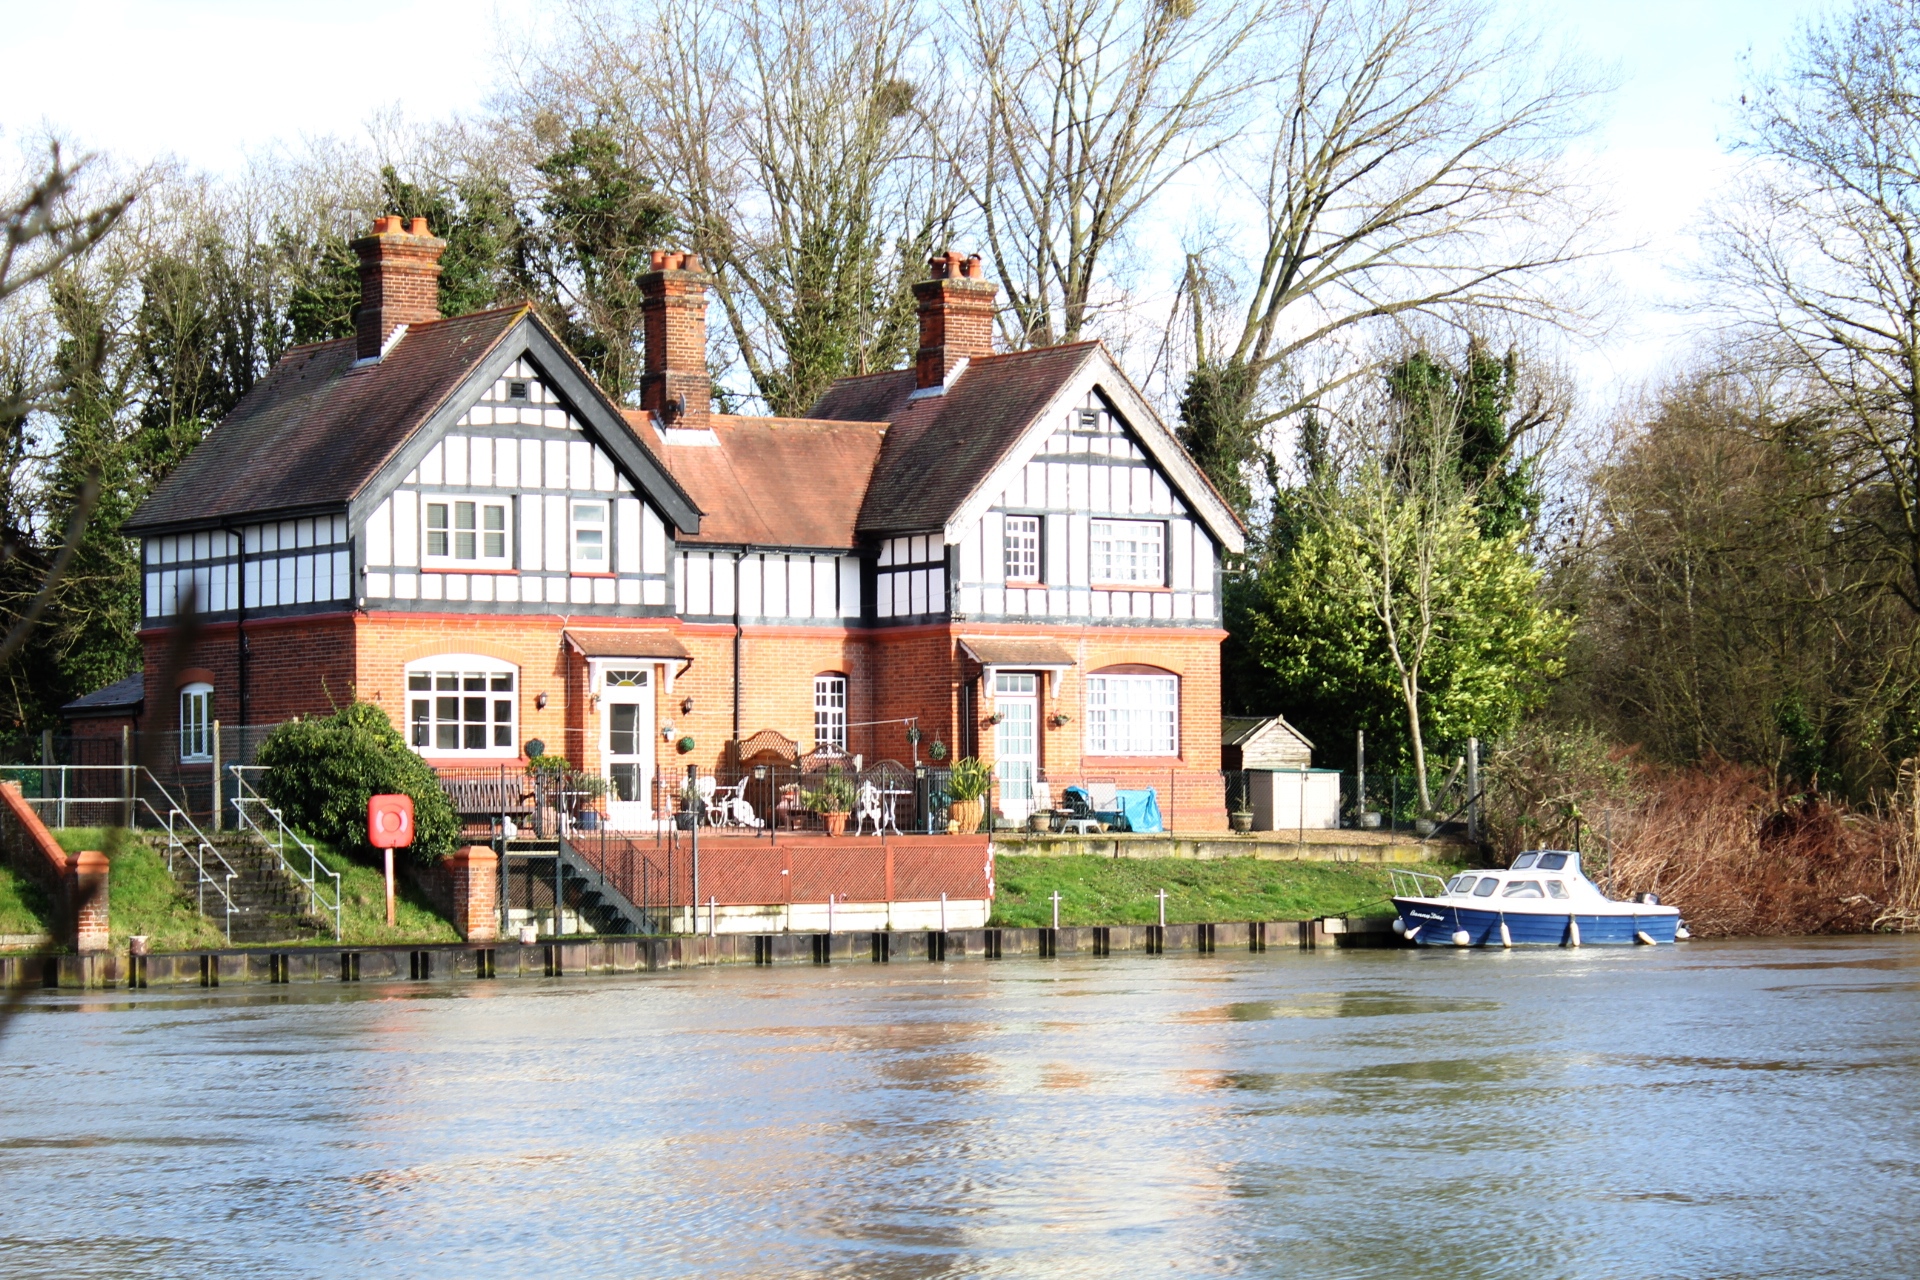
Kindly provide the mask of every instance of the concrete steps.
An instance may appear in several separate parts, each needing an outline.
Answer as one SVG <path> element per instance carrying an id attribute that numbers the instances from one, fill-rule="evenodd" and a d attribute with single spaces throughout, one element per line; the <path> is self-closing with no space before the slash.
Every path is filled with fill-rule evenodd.
<path id="1" fill-rule="evenodd" d="M 316 938 L 331 928 L 311 916 L 308 892 L 283 872 L 276 852 L 243 833 L 222 832 L 212 836 L 212 843 L 237 875 L 227 886 L 234 903 L 230 930 L 233 943 L 300 941 Z M 201 900 L 193 863 L 183 858 L 174 859 L 174 874 L 185 892 L 197 902 Z M 209 884 L 205 899 L 205 914 L 217 925 L 227 925 L 224 906 Z M 210 873 L 218 864 L 209 859 Z"/>

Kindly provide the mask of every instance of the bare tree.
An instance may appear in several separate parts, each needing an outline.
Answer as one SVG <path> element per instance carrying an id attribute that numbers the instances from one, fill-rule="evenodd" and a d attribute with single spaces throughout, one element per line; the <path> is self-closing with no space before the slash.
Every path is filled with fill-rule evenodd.
<path id="1" fill-rule="evenodd" d="M 1265 430 L 1378 367 L 1365 353 L 1392 348 L 1376 339 L 1380 326 L 1434 325 L 1490 327 L 1490 314 L 1563 323 L 1582 313 L 1557 270 L 1589 254 L 1597 214 L 1561 167 L 1561 148 L 1578 132 L 1591 88 L 1565 63 L 1546 61 L 1537 43 L 1500 30 L 1491 4 L 1468 0 L 1309 0 L 1292 13 L 1274 57 L 1288 67 L 1259 129 L 1224 168 L 1242 174 L 1260 222 L 1249 253 L 1216 250 L 1191 291 L 1208 282 L 1240 301 L 1236 322 L 1213 336 L 1196 327 L 1194 363 L 1182 416 L 1214 454 L 1201 462 L 1224 482 L 1261 455 Z"/>
<path id="2" fill-rule="evenodd" d="M 1077 341 L 1092 317 L 1109 258 L 1126 245 L 1135 221 L 1195 162 L 1225 146 L 1250 92 L 1260 81 L 1265 53 L 1254 45 L 1275 9 L 1268 0 L 958 0 L 968 39 L 958 43 L 972 57 L 977 110 L 954 119 L 959 133 L 947 136 L 948 156 L 980 218 L 987 245 L 1007 288 L 1008 306 L 1001 328 L 1008 343 L 1022 347 Z"/>
<path id="3" fill-rule="evenodd" d="M 946 171 L 933 164 L 929 122 L 943 110 L 940 61 L 930 55 L 918 0 L 851 0 L 831 10 L 800 0 L 653 0 L 616 10 L 582 1 L 570 10 L 567 39 L 526 83 L 511 111 L 518 117 L 590 121 L 613 132 L 670 195 L 689 244 L 703 255 L 712 272 L 734 350 L 760 398 L 776 413 L 803 413 L 834 378 L 891 366 L 911 349 L 914 310 L 909 286 L 950 218 L 955 201 Z"/>
<path id="4" fill-rule="evenodd" d="M 1833 443 L 1842 456 L 1847 523 L 1866 555 L 1883 563 L 1879 584 L 1920 613 L 1920 7 L 1911 0 L 1862 0 L 1829 23 L 1805 30 L 1784 76 L 1749 97 L 1750 148 L 1757 160 L 1740 203 L 1730 210 L 1717 239 L 1719 280 L 1733 287 L 1721 295 L 1757 340 L 1751 354 L 1798 379 L 1831 416 Z"/>

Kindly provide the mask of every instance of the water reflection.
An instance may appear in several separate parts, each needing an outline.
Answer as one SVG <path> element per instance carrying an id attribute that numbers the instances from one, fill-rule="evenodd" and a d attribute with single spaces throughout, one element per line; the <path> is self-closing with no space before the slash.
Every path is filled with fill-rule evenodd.
<path id="1" fill-rule="evenodd" d="M 0 1048 L 0 1273 L 27 1275 L 521 1275 L 561 1269 L 591 1275 L 1130 1276 L 1144 1273 L 1399 1276 L 1905 1275 L 1920 1235 L 1906 1200 L 1920 1162 L 1920 1026 L 1910 984 L 1868 978 L 1920 966 L 1914 942 L 1871 941 L 1495 955 L 1377 952 L 864 965 L 418 988 L 304 987 L 39 999 Z"/>

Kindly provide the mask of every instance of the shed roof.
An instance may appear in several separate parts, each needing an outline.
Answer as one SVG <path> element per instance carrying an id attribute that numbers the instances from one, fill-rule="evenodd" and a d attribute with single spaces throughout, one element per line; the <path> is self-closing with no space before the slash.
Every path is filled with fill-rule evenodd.
<path id="1" fill-rule="evenodd" d="M 64 717 L 80 719 L 134 714 L 142 707 L 144 700 L 144 672 L 137 672 L 118 681 L 64 704 L 61 709 Z"/>

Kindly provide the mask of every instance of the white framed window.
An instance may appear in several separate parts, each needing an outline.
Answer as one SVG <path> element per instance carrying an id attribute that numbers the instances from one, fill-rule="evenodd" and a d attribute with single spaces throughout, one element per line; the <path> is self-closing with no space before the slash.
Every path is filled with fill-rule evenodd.
<path id="1" fill-rule="evenodd" d="M 1165 523 L 1160 521 L 1093 520 L 1091 524 L 1091 575 L 1094 582 L 1102 584 L 1161 586 L 1165 584 Z"/>
<path id="2" fill-rule="evenodd" d="M 517 756 L 518 670 L 511 664 L 486 656 L 454 654 L 418 660 L 407 666 L 408 741 L 416 751 L 434 755 L 457 755 L 502 758 Z"/>
<path id="3" fill-rule="evenodd" d="M 602 500 L 576 500 L 569 502 L 571 529 L 571 567 L 574 572 L 605 573 L 613 570 L 610 552 L 610 504 Z"/>
<path id="4" fill-rule="evenodd" d="M 202 763 L 212 761 L 212 718 L 211 713 L 212 687 L 209 683 L 199 682 L 185 685 L 180 690 L 180 760 L 184 763 Z"/>
<path id="5" fill-rule="evenodd" d="M 823 673 L 814 677 L 815 749 L 828 748 L 843 752 L 847 749 L 847 677 L 836 673 Z"/>
<path id="6" fill-rule="evenodd" d="M 1173 756 L 1178 754 L 1178 677 L 1171 675 L 1091 675 L 1087 677 L 1087 754 L 1109 756 Z"/>
<path id="7" fill-rule="evenodd" d="M 1040 582 L 1040 518 L 1036 516 L 1006 516 L 1004 520 L 1004 543 L 1005 579 L 1011 582 Z"/>
<path id="8" fill-rule="evenodd" d="M 425 526 L 425 560 L 428 565 L 461 565 L 473 567 L 511 568 L 508 507 L 506 503 L 448 499 L 423 503 Z"/>

